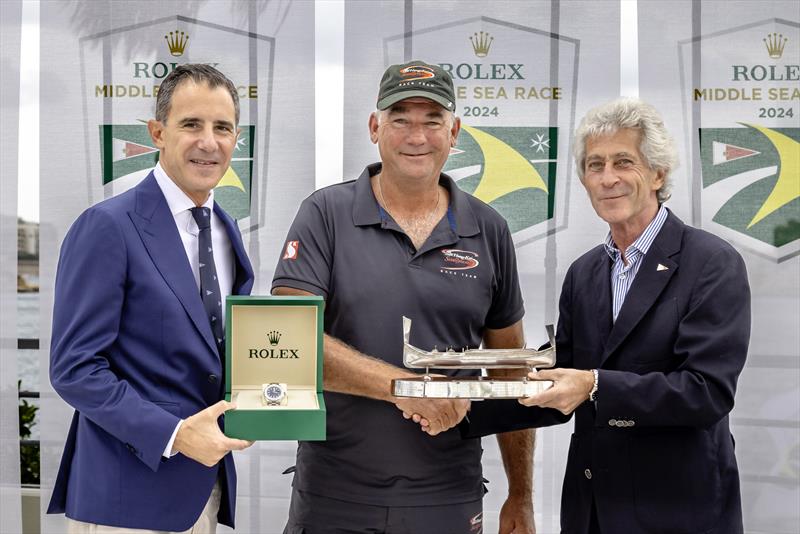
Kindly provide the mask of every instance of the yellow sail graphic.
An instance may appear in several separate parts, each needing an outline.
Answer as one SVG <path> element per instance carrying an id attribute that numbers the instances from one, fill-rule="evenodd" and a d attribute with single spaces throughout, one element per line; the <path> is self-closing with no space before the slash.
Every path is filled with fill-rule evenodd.
<path id="1" fill-rule="evenodd" d="M 745 124 L 764 134 L 774 145 L 779 155 L 780 161 L 778 180 L 764 203 L 748 225 L 748 229 L 769 215 L 800 196 L 800 144 L 787 136 L 773 130 L 755 125 Z"/>
<path id="2" fill-rule="evenodd" d="M 481 180 L 473 195 L 483 201 L 489 203 L 507 194 L 521 189 L 530 188 L 540 189 L 546 193 L 548 192 L 547 186 L 539 173 L 528 160 L 510 146 L 501 140 L 487 133 L 462 124 L 462 128 L 472 136 L 481 148 L 484 158 L 483 172 Z"/>
<path id="3" fill-rule="evenodd" d="M 235 187 L 245 192 L 244 186 L 241 180 L 233 168 L 229 166 L 226 172 L 218 184 L 216 188 L 227 186 Z"/>

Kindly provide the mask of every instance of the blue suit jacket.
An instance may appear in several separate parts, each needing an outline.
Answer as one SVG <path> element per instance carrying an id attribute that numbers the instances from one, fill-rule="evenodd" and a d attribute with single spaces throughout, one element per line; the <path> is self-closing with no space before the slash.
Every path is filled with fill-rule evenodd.
<path id="1" fill-rule="evenodd" d="M 737 379 L 745 363 L 750 333 L 750 293 L 743 259 L 730 245 L 709 233 L 687 226 L 671 213 L 645 257 L 616 321 L 612 322 L 610 273 L 611 261 L 603 246 L 596 247 L 574 262 L 567 273 L 561 295 L 557 342 L 558 367 L 600 370 L 597 404 L 586 402 L 575 411 L 575 431 L 571 439 L 562 495 L 561 512 L 562 533 L 588 533 L 592 500 L 596 505 L 602 533 L 736 534 L 743 531 L 738 470 L 727 416 L 733 407 Z M 515 402 L 474 403 L 466 435 L 479 435 L 561 422 L 569 418 L 554 411 L 523 407 Z"/>
<path id="2" fill-rule="evenodd" d="M 56 280 L 51 350 L 50 377 L 55 391 L 76 410 L 68 434 L 48 513 L 64 513 L 75 520 L 131 528 L 177 531 L 187 530 L 198 518 L 219 475 L 222 491 L 219 522 L 233 526 L 236 476 L 231 454 L 211 469 L 180 454 L 165 460 L 161 455 L 180 417 L 184 419 L 224 398 L 223 369 L 201 298 L 173 217 L 152 172 L 137 187 L 89 208 L 76 220 L 63 241 Z M 227 229 L 236 261 L 233 294 L 248 294 L 253 284 L 253 271 L 234 220 L 215 204 L 213 208 Z"/>

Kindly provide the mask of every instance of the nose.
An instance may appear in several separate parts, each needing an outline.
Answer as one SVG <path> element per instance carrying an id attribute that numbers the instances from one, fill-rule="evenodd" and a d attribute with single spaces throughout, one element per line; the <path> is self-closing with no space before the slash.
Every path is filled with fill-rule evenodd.
<path id="1" fill-rule="evenodd" d="M 208 127 L 203 128 L 201 132 L 198 135 L 197 145 L 199 149 L 208 152 L 214 152 L 217 148 L 217 142 L 216 138 L 214 134 L 213 125 L 209 125 Z"/>
<path id="2" fill-rule="evenodd" d="M 602 173 L 600 177 L 601 184 L 605 187 L 611 188 L 619 182 L 619 178 L 614 171 L 613 162 L 609 161 L 605 163 Z"/>
<path id="3" fill-rule="evenodd" d="M 420 145 L 426 143 L 425 127 L 421 124 L 413 124 L 408 127 L 407 138 L 407 143 L 414 145 Z"/>

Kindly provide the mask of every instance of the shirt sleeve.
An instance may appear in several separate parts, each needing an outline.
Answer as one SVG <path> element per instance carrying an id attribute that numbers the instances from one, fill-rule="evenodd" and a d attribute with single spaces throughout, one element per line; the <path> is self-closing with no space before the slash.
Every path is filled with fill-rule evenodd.
<path id="1" fill-rule="evenodd" d="M 177 424 L 162 454 L 163 458 L 169 458 L 176 455 L 178 451 L 173 451 L 173 446 L 178 432 L 184 420 L 182 418 Z"/>
<path id="2" fill-rule="evenodd" d="M 499 329 L 507 327 L 519 321 L 524 315 L 524 305 L 520 287 L 514 244 L 507 226 L 504 222 L 496 247 L 496 286 L 492 302 L 485 323 L 485 327 L 493 329 Z"/>
<path id="3" fill-rule="evenodd" d="M 289 231 L 275 271 L 272 288 L 287 287 L 306 291 L 327 298 L 333 264 L 333 248 L 330 229 L 325 214 L 324 197 L 315 193 L 303 201 Z"/>

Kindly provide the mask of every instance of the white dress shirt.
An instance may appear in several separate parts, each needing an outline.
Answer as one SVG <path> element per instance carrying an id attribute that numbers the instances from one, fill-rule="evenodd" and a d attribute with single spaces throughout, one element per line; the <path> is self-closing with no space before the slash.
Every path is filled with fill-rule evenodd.
<path id="1" fill-rule="evenodd" d="M 198 288 L 198 298 L 200 294 L 199 253 L 199 229 L 190 210 L 195 207 L 195 202 L 186 195 L 165 172 L 158 162 L 153 171 L 155 179 L 165 198 L 176 225 Z M 211 209 L 211 231 L 214 262 L 220 287 L 221 295 L 226 296 L 231 294 L 235 270 L 233 249 L 225 227 L 223 223 L 213 210 L 214 194 L 212 189 L 207 200 L 202 206 Z M 180 420 L 164 450 L 163 456 L 168 457 L 173 456 L 172 449 L 176 435 L 183 421 Z M 226 310 L 223 302 L 222 311 L 224 322 Z"/>

